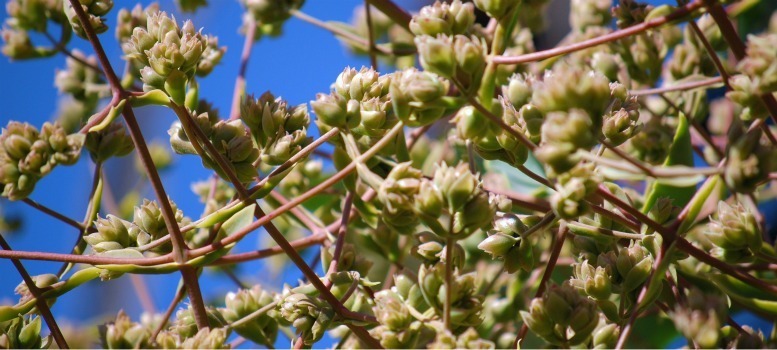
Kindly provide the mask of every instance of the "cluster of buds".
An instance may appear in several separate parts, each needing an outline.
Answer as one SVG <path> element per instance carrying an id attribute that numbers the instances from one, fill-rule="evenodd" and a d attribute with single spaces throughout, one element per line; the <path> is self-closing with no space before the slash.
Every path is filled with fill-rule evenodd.
<path id="1" fill-rule="evenodd" d="M 59 278 L 53 274 L 40 274 L 42 275 L 31 276 L 31 279 L 35 285 L 39 289 L 44 289 L 49 287 L 60 281 Z M 25 302 L 35 297 L 27 285 L 26 281 L 22 281 L 15 287 L 14 292 L 15 294 L 19 295 L 19 302 Z M 47 298 L 46 300 L 48 305 L 52 306 L 56 300 L 56 298 Z"/>
<path id="2" fill-rule="evenodd" d="M 579 164 L 567 172 L 558 175 L 556 187 L 556 191 L 552 196 L 550 200 L 553 211 L 558 217 L 565 219 L 574 219 L 587 213 L 589 206 L 586 201 L 587 196 L 593 193 L 602 179 L 595 170 L 593 164 L 588 163 L 586 164 Z"/>
<path id="3" fill-rule="evenodd" d="M 90 153 L 92 160 L 96 162 L 102 162 L 112 157 L 121 157 L 127 155 L 134 149 L 134 145 L 130 136 L 121 122 L 113 122 L 105 128 L 101 130 L 87 133 L 84 145 Z"/>
<path id="4" fill-rule="evenodd" d="M 652 270 L 653 261 L 653 257 L 649 250 L 641 243 L 632 241 L 629 247 L 618 247 L 617 252 L 613 250 L 600 254 L 596 263 L 596 267 L 603 267 L 606 275 L 610 275 L 610 284 L 612 287 L 612 292 L 623 295 L 632 291 L 638 288 L 646 281 Z M 581 274 L 576 277 L 582 280 L 584 276 L 581 270 Z M 600 285 L 602 293 L 604 286 Z"/>
<path id="5" fill-rule="evenodd" d="M 620 2 L 612 9 L 612 13 L 616 20 L 616 24 L 618 28 L 624 28 L 644 22 L 650 12 L 655 8 L 651 5 L 644 3 L 637 2 L 636 0 L 625 0 Z"/>
<path id="6" fill-rule="evenodd" d="M 574 109 L 569 112 L 552 112 L 546 115 L 546 119 L 542 125 L 541 132 L 542 143 L 535 153 L 536 157 L 554 172 L 558 174 L 568 171 L 574 167 L 580 160 L 577 151 L 581 149 L 586 150 L 594 146 L 597 142 L 596 135 L 596 127 L 590 115 L 583 110 Z"/>
<path id="7" fill-rule="evenodd" d="M 85 138 L 83 134 L 67 134 L 59 123 L 45 123 L 40 131 L 30 124 L 11 121 L 2 131 L 0 138 L 0 181 L 4 186 L 2 195 L 12 200 L 22 200 L 32 193 L 37 182 L 57 165 L 72 165 L 78 161 Z"/>
<path id="8" fill-rule="evenodd" d="M 456 133 L 459 138 L 471 142 L 478 154 L 487 160 L 500 160 L 515 166 L 520 166 L 525 162 L 528 156 L 528 148 L 513 135 L 490 121 L 472 106 L 465 106 L 460 109 L 453 120 L 456 125 Z M 492 103 L 491 108 L 491 113 L 497 116 L 501 116 L 503 121 L 509 126 L 520 133 L 527 134 L 524 121 L 520 114 L 509 103 Z"/>
<path id="9" fill-rule="evenodd" d="M 453 328 L 478 326 L 481 322 L 482 301 L 476 292 L 476 277 L 474 273 L 460 274 L 458 269 L 454 269 L 450 285 L 445 284 L 445 274 L 446 266 L 441 263 L 431 265 L 422 265 L 419 269 L 418 278 L 420 290 L 426 303 L 432 307 L 439 316 L 443 314 L 447 288 L 451 288 L 450 313 L 450 323 Z"/>
<path id="10" fill-rule="evenodd" d="M 415 210 L 414 203 L 419 206 L 423 205 L 422 202 L 417 202 L 415 199 L 421 190 L 422 178 L 422 172 L 412 167 L 410 162 L 405 162 L 395 166 L 381 184 L 378 190 L 378 198 L 383 205 L 381 216 L 386 224 L 397 232 L 404 233 L 410 233 L 418 223 L 418 218 L 415 214 Z M 430 202 L 439 201 L 440 197 L 436 198 L 424 198 L 423 201 Z"/>
<path id="11" fill-rule="evenodd" d="M 332 322 L 334 317 L 334 312 L 328 304 L 322 301 L 304 294 L 291 292 L 285 295 L 279 305 L 280 313 L 281 317 L 291 325 L 295 327 L 297 333 L 301 338 L 304 344 L 311 345 L 322 338 Z"/>
<path id="12" fill-rule="evenodd" d="M 370 331 L 371 336 L 375 337 L 380 341 L 381 345 L 387 348 L 417 348 L 424 344 L 424 338 L 428 338 L 430 333 L 422 322 L 418 321 L 412 314 L 405 298 L 397 292 L 397 286 L 389 290 L 383 290 L 375 294 L 375 305 L 372 310 L 380 325 Z M 416 291 L 419 292 L 417 286 L 413 285 Z M 398 279 L 406 280 L 402 277 Z"/>
<path id="13" fill-rule="evenodd" d="M 768 113 L 766 106 L 763 102 L 757 87 L 749 77 L 742 74 L 732 76 L 729 80 L 732 89 L 726 93 L 726 97 L 737 107 L 737 114 L 741 120 L 748 122 L 767 117 Z"/>
<path id="14" fill-rule="evenodd" d="M 135 207 L 133 221 L 129 222 L 110 214 L 95 221 L 96 232 L 84 236 L 84 240 L 98 253 L 134 247 L 140 247 L 169 234 L 160 208 L 156 201 L 145 200 L 141 206 Z M 180 226 L 188 223 L 189 219 L 184 216 L 182 211 L 170 200 L 176 221 Z M 152 254 L 164 254 L 170 252 L 172 246 L 169 241 L 148 250 Z"/>
<path id="15" fill-rule="evenodd" d="M 506 214 L 494 222 L 494 229 L 488 231 L 488 236 L 482 242 L 478 244 L 478 248 L 489 254 L 493 257 L 503 259 L 505 271 L 512 274 L 521 269 L 528 272 L 534 269 L 539 259 L 539 255 L 535 254 L 533 244 L 524 233 L 530 228 L 515 214 Z"/>
<path id="16" fill-rule="evenodd" d="M 198 113 L 192 112 L 196 126 L 201 130 L 221 155 L 232 167 L 239 180 L 245 183 L 253 181 L 258 172 L 256 163 L 259 159 L 260 153 L 245 126 L 241 120 L 219 120 L 216 111 Z M 175 121 L 168 132 L 170 136 L 170 143 L 174 151 L 179 154 L 198 154 L 202 157 L 203 165 L 215 171 L 224 179 L 230 179 L 216 161 L 207 154 L 199 154 L 183 127 L 180 121 Z"/>
<path id="17" fill-rule="evenodd" d="M 441 35 L 450 35 L 467 34 L 471 29 L 475 21 L 474 6 L 470 3 L 463 3 L 459 0 L 455 0 L 451 3 L 435 1 L 434 5 L 424 6 L 417 14 L 413 16 L 410 22 L 409 27 L 413 34 L 420 36 L 424 35 L 434 37 Z"/>
<path id="18" fill-rule="evenodd" d="M 0 348 L 5 349 L 36 349 L 43 348 L 43 340 L 40 334 L 42 324 L 40 316 L 32 316 L 25 318 L 23 315 L 8 321 L 0 323 Z"/>
<path id="19" fill-rule="evenodd" d="M 757 92 L 761 94 L 777 91 L 777 53 L 774 52 L 774 48 L 777 43 L 777 34 L 766 34 L 760 36 L 752 35 L 748 37 L 747 54 L 745 58 L 741 60 L 738 66 L 739 70 L 750 79 Z"/>
<path id="20" fill-rule="evenodd" d="M 610 143 L 617 146 L 625 142 L 638 133 L 640 128 L 638 124 L 640 106 L 637 100 L 636 96 L 631 96 L 625 86 L 617 82 L 610 85 L 612 101 L 607 114 L 603 116 L 602 134 Z"/>
<path id="21" fill-rule="evenodd" d="M 600 317 L 596 305 L 593 300 L 579 294 L 575 288 L 565 283 L 560 286 L 556 285 L 550 285 L 543 295 L 532 300 L 528 311 L 520 311 L 521 315 L 526 325 L 535 333 L 553 345 L 565 347 L 580 344 L 587 340 L 599 323 Z"/>
<path id="22" fill-rule="evenodd" d="M 225 308 L 219 310 L 226 320 L 232 323 L 241 319 L 277 301 L 276 296 L 257 285 L 249 289 L 241 289 L 237 293 L 229 292 L 225 297 Z M 252 318 L 250 322 L 243 323 L 233 328 L 235 332 L 244 337 L 259 344 L 274 344 L 278 331 L 278 324 L 272 315 L 276 310 L 271 310 L 259 316 Z"/>
<path id="23" fill-rule="evenodd" d="M 471 327 L 465 330 L 464 332 L 457 336 L 448 330 L 440 329 L 437 332 L 435 340 L 427 346 L 428 348 L 435 349 L 495 349 L 496 345 L 494 342 L 486 339 L 482 339 L 475 328 Z"/>
<path id="24" fill-rule="evenodd" d="M 350 243 L 344 243 L 341 250 L 340 257 L 337 262 L 336 271 L 339 272 L 344 272 L 353 271 L 357 272 L 362 276 L 367 276 L 368 273 L 374 262 L 357 252 L 356 246 Z M 321 265 L 324 269 L 328 269 L 334 256 L 336 245 L 330 245 L 329 249 L 321 249 Z"/>
<path id="25" fill-rule="evenodd" d="M 11 0 L 6 3 L 6 12 L 8 17 L 5 21 L 0 33 L 5 44 L 2 48 L 2 53 L 12 59 L 27 59 L 43 57 L 53 55 L 56 51 L 40 47 L 36 47 L 32 42 L 29 35 L 29 31 L 46 32 L 49 20 L 59 24 L 64 24 L 67 20 L 62 11 L 62 2 L 57 0 Z"/>
<path id="26" fill-rule="evenodd" d="M 612 5 L 612 0 L 572 0 L 570 5 L 571 5 L 569 21 L 574 31 L 583 31 L 588 27 L 606 27 L 611 23 L 612 19 L 611 9 Z"/>
<path id="27" fill-rule="evenodd" d="M 449 88 L 449 82 L 433 73 L 419 71 L 413 68 L 409 68 L 395 73 L 391 76 L 389 91 L 394 114 L 408 126 L 415 127 L 428 125 L 440 119 L 446 113 L 446 105 L 445 98 Z"/>
<path id="28" fill-rule="evenodd" d="M 134 27 L 132 37 L 121 45 L 125 56 L 139 72 L 146 91 L 156 89 L 165 90 L 175 104 L 181 105 L 184 103 L 187 86 L 200 65 L 208 67 L 207 72 L 221 58 L 221 54 L 215 53 L 203 54 L 210 50 L 214 50 L 212 43 L 217 45 L 217 41 L 211 41 L 208 36 L 202 35 L 200 31 L 196 31 L 192 21 L 187 21 L 180 28 L 174 17 L 170 17 L 166 12 L 146 12 L 146 27 Z M 213 62 L 200 62 L 203 60 L 216 60 Z M 224 49 L 214 48 L 219 51 Z"/>
<path id="29" fill-rule="evenodd" d="M 475 0 L 474 2 L 476 7 L 489 15 L 489 16 L 498 20 L 510 20 L 506 17 L 513 12 L 513 10 L 517 8 L 518 4 L 517 2 L 506 0 Z"/>
<path id="30" fill-rule="evenodd" d="M 581 263 L 574 264 L 574 276 L 570 281 L 570 285 L 582 291 L 587 295 L 598 300 L 607 300 L 611 294 L 612 290 L 610 266 L 592 266 L 586 259 Z"/>
<path id="31" fill-rule="evenodd" d="M 728 301 L 723 295 L 705 293 L 697 287 L 686 289 L 687 305 L 677 304 L 674 309 L 668 313 L 674 322 L 677 329 L 686 337 L 693 340 L 701 348 L 713 348 L 720 347 L 721 333 L 721 326 L 726 321 L 728 314 Z"/>
<path id="32" fill-rule="evenodd" d="M 531 84 L 533 91 L 531 102 L 541 111 L 545 114 L 556 111 L 567 112 L 577 109 L 587 113 L 591 120 L 593 128 L 600 128 L 602 124 L 602 118 L 611 103 L 612 96 L 609 78 L 600 73 L 569 65 L 561 65 L 553 70 L 546 71 L 542 81 L 536 81 Z"/>
<path id="33" fill-rule="evenodd" d="M 775 150 L 769 146 L 763 144 L 761 140 L 762 132 L 759 130 L 741 136 L 729 146 L 728 157 L 724 173 L 724 178 L 729 189 L 735 192 L 742 193 L 746 193 L 751 192 L 768 177 L 769 173 L 773 172 L 777 166 L 777 161 L 775 161 Z"/>
<path id="34" fill-rule="evenodd" d="M 89 24 L 94 32 L 98 34 L 102 33 L 108 30 L 107 21 L 104 16 L 108 14 L 113 7 L 114 3 L 113 0 L 79 0 L 81 7 L 87 16 L 88 16 Z M 86 38 L 84 27 L 70 3 L 66 1 L 63 1 L 65 14 L 68 18 L 70 24 L 76 34 L 83 38 Z"/>
<path id="35" fill-rule="evenodd" d="M 347 128 L 358 135 L 375 136 L 381 136 L 397 122 L 389 113 L 390 104 L 388 95 L 392 77 L 388 75 L 381 75 L 373 69 L 364 67 L 359 70 L 347 67 L 337 78 L 330 94 L 318 94 L 315 101 L 311 101 L 310 103 L 318 118 L 318 126 L 323 130 L 328 130 L 334 127 Z"/>
<path id="36" fill-rule="evenodd" d="M 627 142 L 627 148 L 631 154 L 641 161 L 653 164 L 661 164 L 667 156 L 672 142 L 674 132 L 670 126 L 665 124 L 660 118 L 650 118 L 647 122 L 643 123 L 640 131 Z"/>
<path id="37" fill-rule="evenodd" d="M 310 118 L 305 104 L 289 107 L 286 101 L 280 98 L 275 98 L 268 90 L 257 99 L 252 96 L 247 96 L 241 105 L 241 118 L 250 131 L 254 141 L 261 151 L 260 156 L 262 164 L 276 166 L 282 164 L 308 144 L 310 140 L 307 136 L 307 128 L 310 122 Z"/>
<path id="38" fill-rule="evenodd" d="M 131 10 L 124 8 L 120 9 L 117 15 L 117 20 L 115 32 L 115 36 L 119 43 L 123 43 L 131 39 L 135 27 L 141 28 L 146 27 L 149 14 L 159 12 L 159 5 L 154 2 L 143 8 L 140 4 L 136 4 Z"/>
<path id="39" fill-rule="evenodd" d="M 81 61 L 87 62 L 97 67 L 97 61 L 94 56 L 86 57 L 80 50 L 74 49 L 71 54 L 76 58 L 67 57 L 66 62 L 66 70 L 57 70 L 54 82 L 60 93 L 66 93 L 72 95 L 74 99 L 92 105 L 96 105 L 97 99 L 107 96 L 108 92 L 100 73 L 91 68 L 84 65 Z"/>
<path id="40" fill-rule="evenodd" d="M 457 35 L 453 36 L 440 35 L 436 37 L 425 35 L 415 37 L 415 43 L 418 49 L 421 66 L 426 70 L 448 79 L 455 79 L 468 90 L 463 92 L 475 91 L 479 85 L 485 68 L 488 50 L 485 39 L 474 36 Z"/>
<path id="41" fill-rule="evenodd" d="M 706 236 L 717 247 L 713 251 L 713 255 L 725 261 L 734 263 L 741 262 L 751 261 L 761 249 L 763 241 L 760 228 L 753 214 L 746 208 L 739 203 L 733 206 L 723 201 L 718 202 L 717 220 L 711 220 L 707 227 Z"/>
<path id="42" fill-rule="evenodd" d="M 418 187 L 418 191 L 415 197 L 415 208 L 422 221 L 436 234 L 442 237 L 448 237 L 458 240 L 464 239 L 478 230 L 490 225 L 495 216 L 496 204 L 483 189 L 481 183 L 475 174 L 471 173 L 466 163 L 461 163 L 454 167 L 441 163 L 437 168 L 431 180 L 423 179 Z"/>
<path id="43" fill-rule="evenodd" d="M 241 4 L 247 9 L 243 16 L 243 24 L 241 28 L 241 33 L 246 34 L 251 26 L 256 27 L 253 40 L 257 40 L 264 35 L 276 36 L 281 33 L 282 25 L 289 19 L 293 12 L 300 8 L 304 4 L 304 0 L 240 0 Z"/>
<path id="44" fill-rule="evenodd" d="M 103 335 L 102 333 L 103 346 L 110 349 L 149 348 L 151 344 L 151 331 L 142 324 L 134 322 L 121 310 L 114 321 L 105 325 Z"/>

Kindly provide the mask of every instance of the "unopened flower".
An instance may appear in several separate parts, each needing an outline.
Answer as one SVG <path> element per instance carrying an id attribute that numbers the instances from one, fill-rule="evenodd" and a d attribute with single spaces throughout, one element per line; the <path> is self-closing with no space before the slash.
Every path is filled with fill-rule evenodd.
<path id="1" fill-rule="evenodd" d="M 747 261 L 751 259 L 761 250 L 762 244 L 762 236 L 760 228 L 753 214 L 746 208 L 740 204 L 732 206 L 724 201 L 718 202 L 717 220 L 711 220 L 707 227 L 707 236 L 718 249 L 714 250 L 714 254 L 725 261 L 734 262 Z"/>
<path id="2" fill-rule="evenodd" d="M 774 150 L 761 143 L 761 130 L 756 130 L 741 137 L 730 145 L 728 153 L 728 160 L 725 167 L 724 178 L 727 184 L 732 191 L 739 192 L 751 192 L 772 172 L 777 165 Z"/>
<path id="3" fill-rule="evenodd" d="M 237 293 L 229 292 L 225 298 L 225 309 L 221 309 L 221 312 L 227 322 L 235 322 L 273 303 L 276 299 L 273 294 L 256 285 L 250 289 L 241 289 Z M 267 310 L 269 311 L 257 317 L 253 317 L 250 321 L 233 328 L 238 334 L 259 344 L 274 344 L 278 331 L 278 323 L 273 319 L 272 314 L 275 310 Z"/>
<path id="4" fill-rule="evenodd" d="M 113 7 L 113 0 L 78 0 L 82 8 L 89 20 L 89 23 L 94 32 L 98 34 L 105 32 L 108 28 L 104 17 Z M 87 38 L 82 24 L 71 4 L 68 3 L 64 5 L 65 12 L 74 31 L 82 38 Z"/>
<path id="5" fill-rule="evenodd" d="M 334 312 L 329 305 L 303 294 L 295 293 L 285 296 L 280 305 L 280 313 L 283 318 L 293 326 L 305 344 L 311 345 L 322 338 L 325 332 L 329 327 L 334 317 Z"/>
<path id="6" fill-rule="evenodd" d="M 134 145 L 130 136 L 121 122 L 113 122 L 104 129 L 99 131 L 86 133 L 85 145 L 95 162 L 101 162 L 113 157 L 121 157 L 127 155 L 134 149 Z"/>
<path id="7" fill-rule="evenodd" d="M 105 325 L 105 330 L 102 336 L 102 340 L 105 347 L 111 349 L 134 348 L 148 348 L 150 344 L 151 331 L 141 324 L 134 322 L 121 310 L 114 321 Z"/>
<path id="8" fill-rule="evenodd" d="M 474 23 L 475 19 L 474 6 L 470 3 L 464 3 L 459 0 L 455 0 L 450 3 L 437 1 L 432 5 L 425 6 L 420 10 L 418 14 L 413 16 L 410 22 L 410 30 L 416 35 L 426 35 L 434 37 L 441 34 L 447 35 L 464 34 L 468 32 Z"/>
<path id="9" fill-rule="evenodd" d="M 442 117 L 445 111 L 445 108 L 435 103 L 445 96 L 448 90 L 448 82 L 434 74 L 427 72 L 420 72 L 414 69 L 407 69 L 396 73 L 392 77 L 389 91 L 394 111 L 397 117 L 407 125 L 412 127 L 428 125 Z"/>
<path id="10" fill-rule="evenodd" d="M 521 315 L 526 325 L 535 333 L 553 345 L 574 345 L 582 343 L 589 337 L 596 327 L 599 321 L 599 315 L 596 308 L 596 304 L 590 299 L 579 294 L 577 290 L 567 284 L 560 285 L 550 285 L 543 296 L 532 300 L 528 311 L 520 311 Z"/>

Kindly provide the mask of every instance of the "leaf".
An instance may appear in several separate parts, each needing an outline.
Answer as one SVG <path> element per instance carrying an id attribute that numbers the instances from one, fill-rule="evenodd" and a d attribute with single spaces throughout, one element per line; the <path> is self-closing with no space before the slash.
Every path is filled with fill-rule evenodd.
<path id="1" fill-rule="evenodd" d="M 664 182 L 654 181 L 646 192 L 644 204 L 642 208 L 643 213 L 648 213 L 658 199 L 666 197 L 671 199 L 674 205 L 682 208 L 690 201 L 694 194 L 696 189 L 696 185 L 684 186 L 678 186 Z M 691 167 L 694 165 L 693 160 L 693 154 L 689 127 L 689 123 L 684 114 L 680 113 L 678 117 L 679 122 L 677 128 L 668 156 L 663 165 L 666 167 L 676 165 L 683 165 Z"/>
<path id="2" fill-rule="evenodd" d="M 716 285 L 729 297 L 743 306 L 755 312 L 768 315 L 772 317 L 777 317 L 777 298 L 773 295 L 765 292 L 748 284 L 726 275 L 714 275 L 712 278 Z"/>
<path id="3" fill-rule="evenodd" d="M 520 193 L 534 193 L 540 196 L 547 194 L 545 186 L 527 176 L 517 169 L 502 161 L 495 161 L 485 160 L 484 165 L 487 172 L 502 176 L 508 189 Z M 545 177 L 545 173 L 543 167 L 531 153 L 524 164 L 524 166 L 540 176 Z"/>

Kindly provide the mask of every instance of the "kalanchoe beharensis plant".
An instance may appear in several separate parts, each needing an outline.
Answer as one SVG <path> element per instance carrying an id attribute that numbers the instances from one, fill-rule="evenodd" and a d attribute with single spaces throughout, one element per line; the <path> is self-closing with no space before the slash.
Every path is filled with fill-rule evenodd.
<path id="1" fill-rule="evenodd" d="M 229 106 L 213 106 L 225 96 L 201 96 L 203 77 L 220 73 L 219 65 L 231 60 L 219 42 L 190 21 L 180 23 L 159 4 L 113 10 L 113 0 L 8 0 L 2 32 L 2 53 L 14 60 L 67 56 L 53 81 L 62 97 L 56 120 L 38 127 L 10 120 L 0 135 L 0 179 L 2 196 L 62 221 L 80 233 L 77 243 L 53 253 L 31 250 L 14 251 L 0 235 L 0 259 L 12 259 L 22 281 L 15 290 L 19 302 L 0 306 L 0 348 L 38 348 L 84 344 L 59 324 L 51 309 L 57 298 L 90 281 L 132 277 L 137 288 L 143 288 L 141 274 L 180 274 L 179 286 L 166 314 L 148 310 L 135 320 L 123 311 L 100 327 L 90 345 L 111 348 L 230 348 L 249 341 L 252 346 L 324 347 L 363 348 L 668 347 L 658 339 L 684 337 L 693 348 L 777 348 L 776 330 L 736 322 L 743 311 L 771 320 L 777 318 L 777 255 L 771 219 L 777 176 L 777 13 L 768 22 L 764 11 L 746 11 L 750 3 L 692 0 L 657 7 L 634 0 L 573 0 L 568 18 L 571 31 L 553 49 L 543 39 L 546 25 L 560 21 L 546 0 L 452 0 L 405 11 L 391 0 L 370 0 L 355 10 L 351 23 L 323 21 L 304 13 L 304 0 L 243 0 L 241 68 Z M 254 44 L 267 36 L 280 36 L 286 21 L 299 19 L 331 32 L 362 61 L 346 62 L 343 71 L 307 103 L 297 104 L 267 92 L 253 96 L 245 74 Z M 91 162 L 87 212 L 80 222 L 31 199 L 46 195 L 35 187 L 58 165 L 77 165 Z M 158 173 L 175 166 L 176 155 L 195 155 L 212 176 L 189 185 L 203 207 L 200 215 L 179 209 L 165 191 L 170 181 Z M 135 114 L 150 104 L 175 117 L 166 143 L 146 142 L 140 127 L 155 126 Z M 112 167 L 126 166 L 112 159 L 135 153 L 136 188 L 115 192 Z M 112 67 L 103 46 L 111 12 L 116 11 L 115 38 L 124 54 L 125 67 Z M 286 284 L 242 263 L 267 258 L 267 271 L 289 272 L 288 261 L 303 273 L 297 284 Z M 32 276 L 23 267 L 26 259 L 62 262 L 60 270 Z M 200 288 L 200 274 L 224 274 L 240 287 Z M 210 11 L 204 0 L 175 1 L 183 12 Z M 234 252 L 236 246 L 261 227 L 260 247 Z M 90 54 L 69 47 L 73 32 L 93 45 Z M 733 19 L 749 32 L 745 42 L 732 29 Z M 749 23 L 768 23 L 771 28 L 756 28 Z"/>

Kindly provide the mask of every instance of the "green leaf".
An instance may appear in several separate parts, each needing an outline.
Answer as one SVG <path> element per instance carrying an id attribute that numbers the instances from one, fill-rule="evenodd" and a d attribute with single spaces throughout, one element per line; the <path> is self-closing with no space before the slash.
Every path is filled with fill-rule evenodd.
<path id="1" fill-rule="evenodd" d="M 646 192 L 644 205 L 641 212 L 646 213 L 651 209 L 658 199 L 666 197 L 671 199 L 674 205 L 682 208 L 690 201 L 694 194 L 696 189 L 695 185 L 685 186 L 678 186 L 670 183 L 654 181 Z M 678 118 L 679 122 L 677 128 L 668 156 L 663 165 L 666 167 L 676 165 L 693 166 L 693 152 L 689 127 L 689 123 L 685 115 L 681 113 Z"/>

